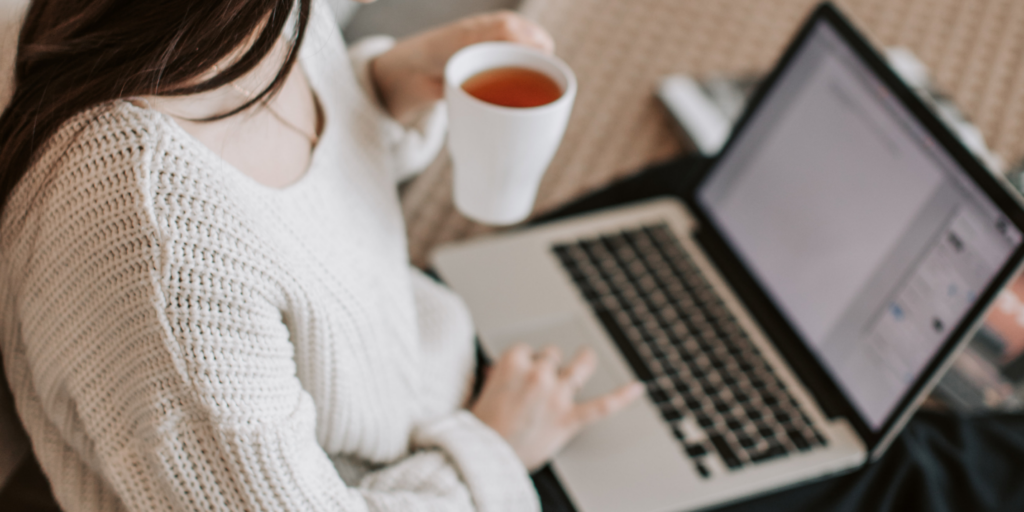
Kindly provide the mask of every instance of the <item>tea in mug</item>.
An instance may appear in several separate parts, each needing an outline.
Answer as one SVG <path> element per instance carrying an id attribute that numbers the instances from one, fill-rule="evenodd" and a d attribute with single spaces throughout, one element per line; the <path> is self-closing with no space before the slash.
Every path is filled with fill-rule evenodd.
<path id="1" fill-rule="evenodd" d="M 505 67 L 487 70 L 479 73 L 466 80 L 462 85 L 463 90 L 480 100 L 502 106 L 526 108 L 544 105 L 555 101 L 562 95 L 562 91 L 555 81 L 544 74 L 530 69 L 515 67 Z"/>

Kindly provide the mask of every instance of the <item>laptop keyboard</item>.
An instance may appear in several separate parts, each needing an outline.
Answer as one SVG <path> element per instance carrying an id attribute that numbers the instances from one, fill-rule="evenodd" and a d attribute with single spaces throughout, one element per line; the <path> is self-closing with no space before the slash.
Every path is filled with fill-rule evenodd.
<path id="1" fill-rule="evenodd" d="M 650 396 L 702 476 L 710 477 L 708 454 L 715 451 L 730 470 L 825 445 L 826 441 L 771 369 L 668 227 L 661 224 L 556 246 L 553 250 L 647 389 Z"/>

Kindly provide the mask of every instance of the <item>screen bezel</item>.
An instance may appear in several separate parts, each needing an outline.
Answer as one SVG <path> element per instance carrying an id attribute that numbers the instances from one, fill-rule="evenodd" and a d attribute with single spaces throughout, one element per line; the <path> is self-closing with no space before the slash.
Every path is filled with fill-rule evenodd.
<path id="1" fill-rule="evenodd" d="M 814 395 L 828 415 L 848 418 L 871 452 L 889 438 L 890 431 L 901 428 L 908 413 L 935 381 L 933 377 L 957 350 L 968 341 L 968 336 L 1003 285 L 1015 274 L 1024 258 L 1024 244 L 1018 246 L 975 303 L 946 338 L 941 347 L 880 427 L 873 431 L 781 312 L 777 309 L 697 200 L 697 193 L 718 166 L 720 155 L 727 154 L 750 124 L 752 117 L 787 69 L 818 23 L 828 23 L 853 52 L 923 128 L 1007 218 L 1024 233 L 1024 210 L 1018 200 L 993 176 L 978 161 L 949 130 L 895 74 L 871 45 L 833 5 L 826 1 L 816 8 L 771 72 L 756 90 L 718 156 L 688 182 L 682 197 L 699 221 L 698 241 L 711 256 L 766 333 Z"/>

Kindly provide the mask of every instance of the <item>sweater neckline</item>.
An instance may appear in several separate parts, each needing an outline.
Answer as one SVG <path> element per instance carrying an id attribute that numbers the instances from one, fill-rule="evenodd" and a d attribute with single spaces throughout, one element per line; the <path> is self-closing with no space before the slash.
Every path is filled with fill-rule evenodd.
<path id="1" fill-rule="evenodd" d="M 176 137 L 195 151 L 204 159 L 217 164 L 234 180 L 250 190 L 264 195 L 277 196 L 291 195 L 309 187 L 308 183 L 315 180 L 315 176 L 321 173 L 321 161 L 324 157 L 324 147 L 328 144 L 334 116 L 328 104 L 324 100 L 316 75 L 307 73 L 301 59 L 295 64 L 301 66 L 321 112 L 323 124 L 318 143 L 312 148 L 308 166 L 298 180 L 282 188 L 274 187 L 260 183 L 227 161 L 206 145 L 189 133 L 169 115 L 150 107 L 141 107 L 126 99 L 120 100 L 131 108 L 143 110 L 156 116 Z"/>

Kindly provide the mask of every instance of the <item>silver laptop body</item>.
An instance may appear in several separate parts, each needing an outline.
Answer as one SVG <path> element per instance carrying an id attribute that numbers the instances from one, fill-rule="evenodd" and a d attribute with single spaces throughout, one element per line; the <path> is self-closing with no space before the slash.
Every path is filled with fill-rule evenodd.
<path id="1" fill-rule="evenodd" d="M 835 9 L 826 4 L 815 12 L 758 95 L 725 149 L 686 201 L 662 198 L 442 247 L 432 255 L 434 268 L 469 304 L 484 350 L 494 358 L 515 343 L 558 346 L 568 355 L 587 345 L 599 354 L 599 370 L 579 395 L 583 401 L 640 378 L 648 385 L 648 397 L 586 429 L 552 460 L 555 473 L 580 512 L 663 512 L 706 508 L 855 468 L 883 453 L 974 328 L 995 291 L 1015 272 L 1022 258 L 1020 207 L 908 94 Z M 712 231 L 718 245 L 703 238 Z"/>

